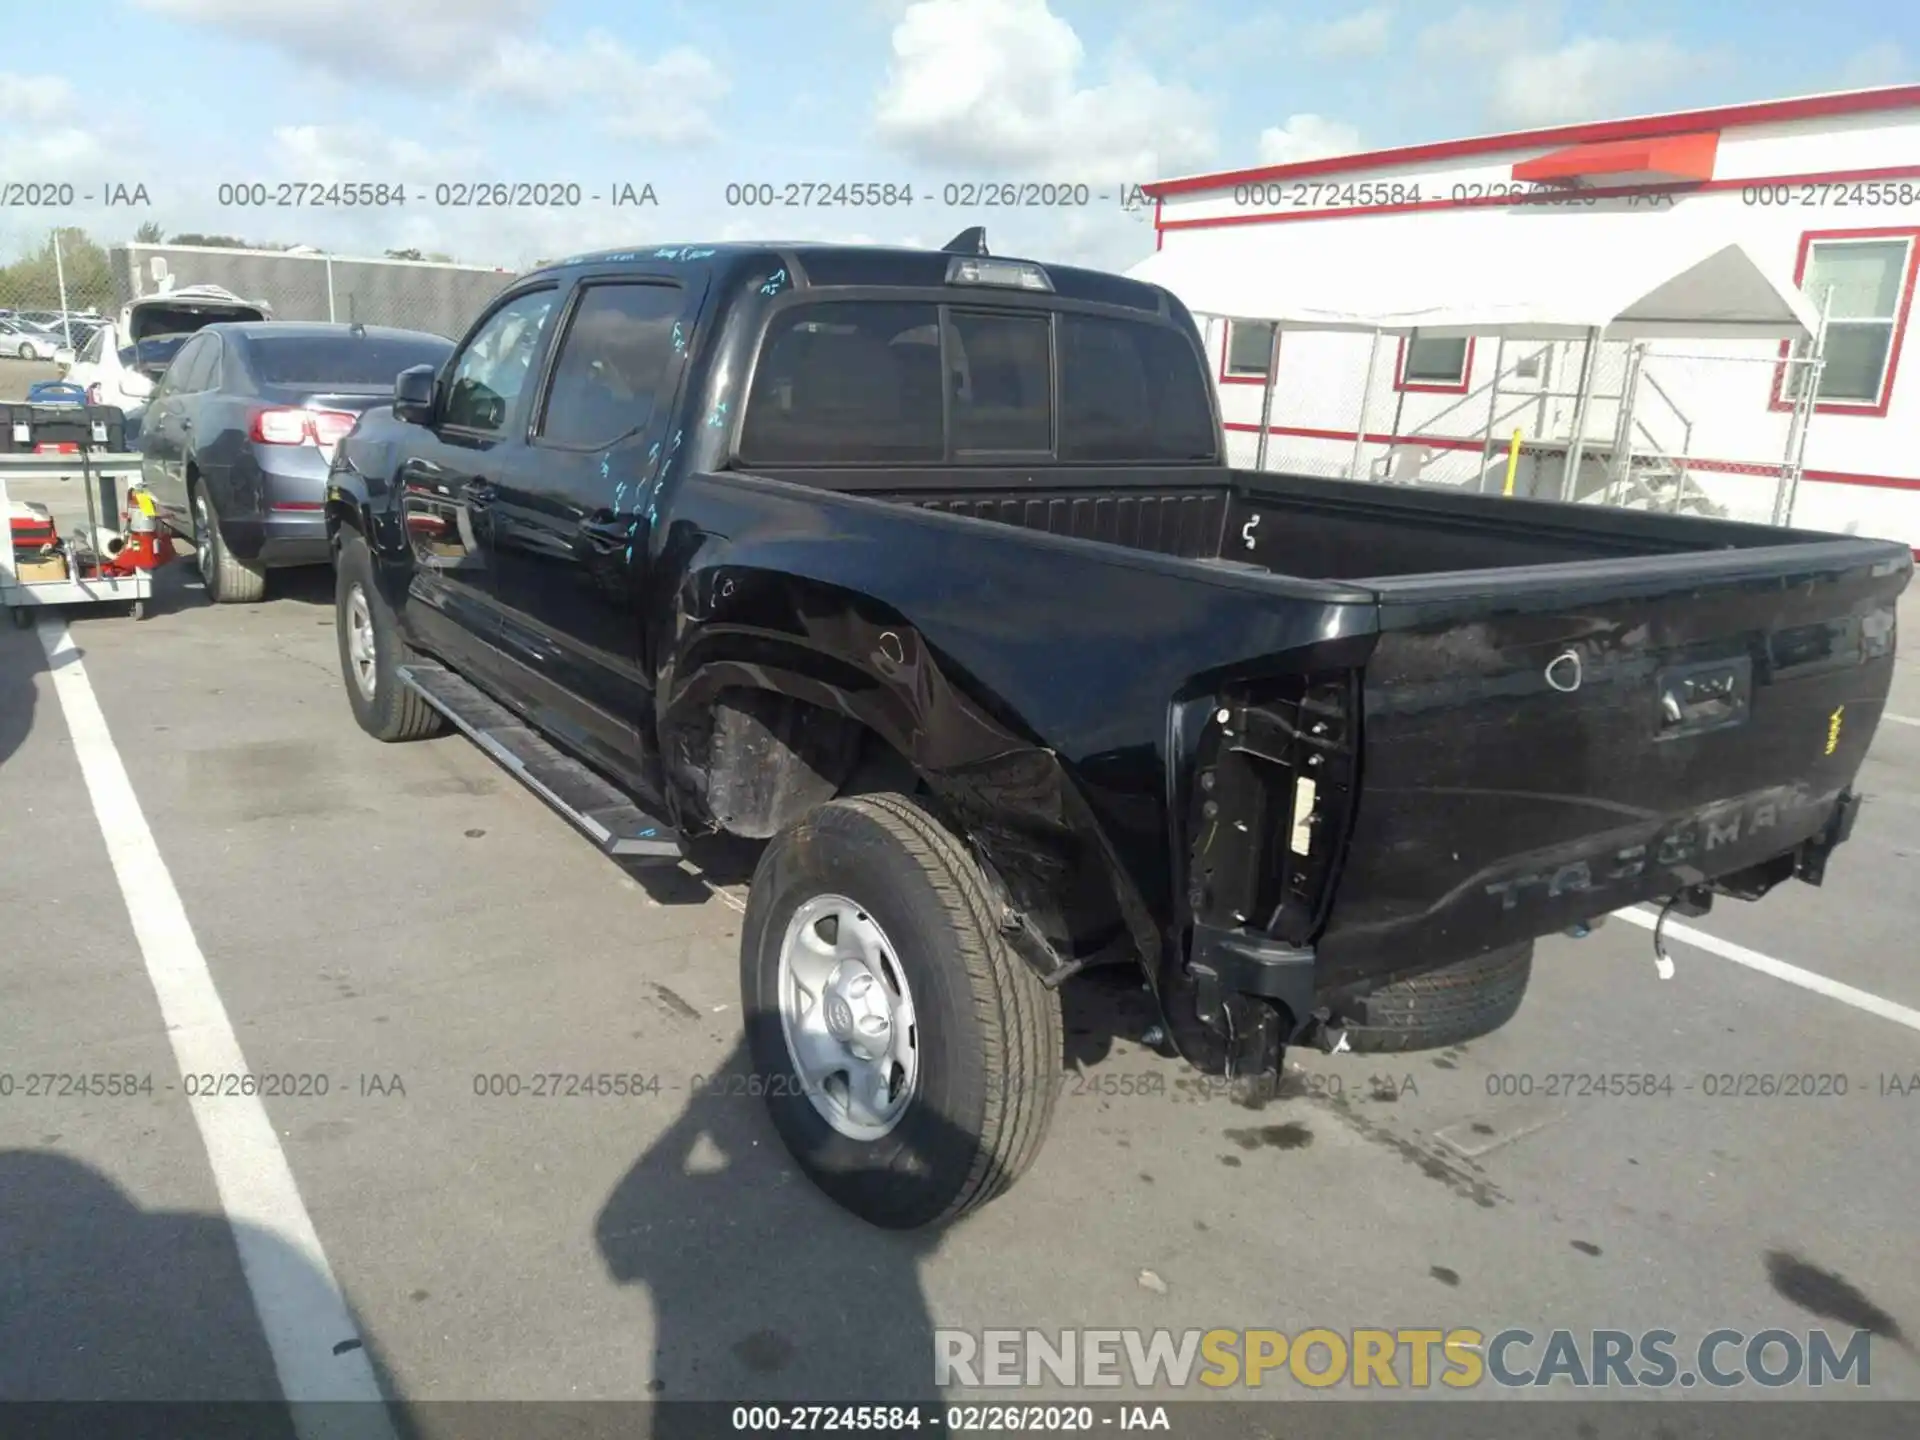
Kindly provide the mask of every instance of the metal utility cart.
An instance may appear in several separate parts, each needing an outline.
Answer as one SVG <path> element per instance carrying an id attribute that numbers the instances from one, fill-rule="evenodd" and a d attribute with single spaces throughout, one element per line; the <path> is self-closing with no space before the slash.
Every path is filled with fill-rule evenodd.
<path id="1" fill-rule="evenodd" d="M 117 529 L 128 486 L 141 476 L 141 456 L 133 453 L 96 453 L 84 448 L 77 453 L 0 455 L 0 516 L 11 515 L 10 482 L 29 479 L 80 480 L 85 493 L 87 525 L 84 541 L 89 548 L 98 545 L 97 537 L 103 530 Z M 11 535 L 0 546 L 0 604 L 9 608 L 15 625 L 30 626 L 39 608 L 94 603 L 126 603 L 134 619 L 144 619 L 152 589 L 152 574 L 143 569 L 127 574 L 79 576 L 71 539 L 69 543 L 66 578 L 22 580 L 17 573 Z"/>

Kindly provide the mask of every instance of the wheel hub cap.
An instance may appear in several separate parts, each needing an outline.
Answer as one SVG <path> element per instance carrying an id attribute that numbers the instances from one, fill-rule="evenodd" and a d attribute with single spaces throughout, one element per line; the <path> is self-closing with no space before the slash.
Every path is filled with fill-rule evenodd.
<path id="1" fill-rule="evenodd" d="M 347 610 L 347 630 L 348 652 L 357 686 L 368 699 L 374 698 L 377 680 L 377 661 L 375 640 L 369 607 L 363 590 L 356 585 L 349 594 Z"/>
<path id="2" fill-rule="evenodd" d="M 795 913 L 782 943 L 779 971 L 780 1017 L 790 1057 L 813 1107 L 840 1133 L 861 1140 L 876 1140 L 891 1131 L 908 1108 L 918 1082 L 917 1026 L 905 975 L 889 940 L 868 912 L 846 897 L 822 894 L 804 903 Z"/>

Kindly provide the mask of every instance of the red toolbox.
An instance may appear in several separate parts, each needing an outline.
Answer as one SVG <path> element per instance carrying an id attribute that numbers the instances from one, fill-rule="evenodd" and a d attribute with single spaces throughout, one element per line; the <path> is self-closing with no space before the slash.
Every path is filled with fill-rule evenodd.
<path id="1" fill-rule="evenodd" d="M 18 500 L 9 502 L 11 541 L 16 554 L 38 552 L 52 545 L 55 540 L 55 527 L 51 513 L 44 505 Z"/>

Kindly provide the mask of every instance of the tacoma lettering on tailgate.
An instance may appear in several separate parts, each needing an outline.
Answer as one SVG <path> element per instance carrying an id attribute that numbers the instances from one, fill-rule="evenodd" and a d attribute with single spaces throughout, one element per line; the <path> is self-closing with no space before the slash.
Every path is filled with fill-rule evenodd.
<path id="1" fill-rule="evenodd" d="M 1643 890 L 1648 873 L 1679 870 L 1745 842 L 1824 812 L 1835 802 L 1835 794 L 1816 795 L 1797 785 L 1764 790 L 1734 801 L 1715 802 L 1632 844 L 1619 845 L 1620 833 L 1585 843 L 1577 852 L 1555 854 L 1551 862 L 1539 854 L 1529 858 L 1526 869 L 1485 885 L 1486 894 L 1499 897 L 1503 911 L 1515 910 L 1524 898 L 1555 899 L 1572 893 L 1597 892 L 1634 886 Z"/>

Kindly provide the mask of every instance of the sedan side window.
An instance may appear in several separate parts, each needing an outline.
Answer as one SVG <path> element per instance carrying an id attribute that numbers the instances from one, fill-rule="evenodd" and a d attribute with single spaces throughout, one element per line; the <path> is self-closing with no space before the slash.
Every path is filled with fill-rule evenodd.
<path id="1" fill-rule="evenodd" d="M 521 295 L 494 312 L 460 354 L 453 369 L 442 423 L 450 427 L 486 433 L 503 431 L 517 399 L 528 382 L 556 293 L 550 290 Z"/>
<path id="2" fill-rule="evenodd" d="M 153 400 L 189 392 L 189 371 L 204 342 L 197 338 L 187 342 L 169 361 L 154 388 Z M 129 369 L 134 363 L 129 361 Z"/>
<path id="3" fill-rule="evenodd" d="M 196 338 L 177 355 L 168 372 L 169 378 L 173 380 L 172 391 L 179 394 L 193 394 L 206 390 L 217 358 L 217 340 L 210 335 Z"/>

